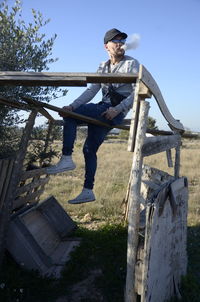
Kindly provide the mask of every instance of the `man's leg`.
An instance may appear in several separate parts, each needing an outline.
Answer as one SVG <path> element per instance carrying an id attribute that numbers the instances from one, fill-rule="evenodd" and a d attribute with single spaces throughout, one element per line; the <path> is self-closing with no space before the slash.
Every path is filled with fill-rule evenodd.
<path id="1" fill-rule="evenodd" d="M 75 199 L 67 201 L 71 204 L 78 204 L 86 202 L 90 202 L 95 200 L 95 196 L 93 192 L 93 190 L 95 175 L 97 167 L 97 154 L 98 149 L 103 142 L 106 136 L 110 129 L 108 128 L 89 124 L 88 127 L 88 135 L 86 140 L 84 144 L 83 150 L 85 161 L 85 179 L 83 189 L 81 193 L 75 198 Z"/>
<path id="2" fill-rule="evenodd" d="M 100 146 L 103 142 L 106 136 L 110 130 L 109 128 L 93 125 L 90 124 L 88 127 L 88 135 L 83 148 L 83 152 L 85 160 L 85 176 L 84 187 L 89 189 L 93 189 L 96 170 L 97 168 L 97 152 Z"/>
<path id="3" fill-rule="evenodd" d="M 86 202 L 95 201 L 95 196 L 92 190 L 94 185 L 95 175 L 97 167 L 97 152 L 100 146 L 103 142 L 106 136 L 110 130 L 110 128 L 99 126 L 92 124 L 88 124 L 88 135 L 85 142 L 83 149 L 85 160 L 85 177 L 84 186 L 82 191 L 75 199 L 67 201 L 71 204 L 78 204 Z M 100 115 L 110 106 L 107 103 L 102 105 L 96 105 L 98 107 L 92 111 L 90 116 L 97 119 L 108 123 L 113 125 L 120 124 L 123 120 L 124 117 L 123 114 L 120 114 L 115 118 L 111 121 L 106 120 L 105 118 Z M 92 106 L 90 108 L 92 109 Z M 96 104 L 91 104 L 92 105 Z"/>
<path id="4" fill-rule="evenodd" d="M 47 169 L 47 173 L 50 174 L 54 174 L 63 172 L 75 169 L 75 164 L 73 161 L 71 156 L 73 151 L 74 144 L 76 137 L 77 128 L 77 124 L 81 123 L 82 122 L 73 118 L 67 117 L 68 118 L 64 118 L 63 137 L 63 141 L 62 156 L 58 163 L 55 165 L 48 168 Z"/>

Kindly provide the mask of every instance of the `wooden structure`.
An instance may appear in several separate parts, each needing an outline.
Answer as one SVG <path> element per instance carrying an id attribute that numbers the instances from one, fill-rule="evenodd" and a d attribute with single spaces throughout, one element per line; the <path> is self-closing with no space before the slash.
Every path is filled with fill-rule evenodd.
<path id="1" fill-rule="evenodd" d="M 17 262 L 28 269 L 33 269 L 38 270 L 42 275 L 51 274 L 58 278 L 64 264 L 69 258 L 69 254 L 73 248 L 80 243 L 77 239 L 68 238 L 71 233 L 76 229 L 76 225 L 54 198 L 52 196 L 47 200 L 39 204 L 40 196 L 44 190 L 45 184 L 49 181 L 49 177 L 46 173 L 46 169 L 44 168 L 28 171 L 23 171 L 23 164 L 29 140 L 37 112 L 33 107 L 27 122 L 16 157 L 17 158 L 0 160 L 0 197 L 1 210 L 0 213 L 0 260 L 2 261 L 4 248 L 7 248 Z M 25 107 L 19 103 L 14 104 L 5 100 L 1 100 L 8 105 L 23 109 Z"/>
<path id="2" fill-rule="evenodd" d="M 79 245 L 80 240 L 68 237 L 76 227 L 76 225 L 63 209 L 53 196 L 52 196 L 47 199 L 39 203 L 36 203 L 22 208 L 22 209 L 12 216 L 8 231 L 7 242 L 7 247 L 12 256 L 19 264 L 28 269 L 38 270 L 43 275 L 52 275 L 56 277 L 60 277 L 60 273 L 63 268 L 63 266 L 69 258 L 69 254 L 75 246 Z"/>
<path id="3" fill-rule="evenodd" d="M 175 295 L 179 295 L 179 288 L 181 276 L 185 274 L 187 265 L 186 246 L 187 189 L 187 179 L 179 177 L 181 136 L 184 131 L 184 127 L 178 120 L 174 119 L 167 107 L 158 86 L 153 78 L 144 66 L 140 65 L 139 75 L 118 74 L 62 73 L 0 72 L 0 85 L 24 85 L 33 86 L 37 85 L 44 86 L 85 86 L 89 83 L 135 83 L 136 85 L 132 117 L 130 127 L 122 125 L 114 128 L 130 129 L 130 133 L 128 145 L 128 150 L 133 153 L 133 159 L 127 197 L 128 236 L 127 255 L 127 268 L 125 302 L 134 302 L 138 301 L 145 302 L 163 302 Z M 154 97 L 171 130 L 167 132 L 163 131 L 161 136 L 151 137 L 146 138 L 149 103 L 146 99 Z M 62 109 L 58 107 L 22 96 L 23 104 L 9 100 L 11 106 L 30 106 L 41 113 L 53 122 L 52 117 L 47 109 L 80 119 L 87 123 L 93 123 L 109 127 L 107 124 Z M 157 171 L 143 166 L 143 157 L 165 151 L 169 167 L 175 166 L 173 175 L 168 175 L 161 171 Z M 173 164 L 171 149 L 175 149 L 175 159 Z M 145 219 L 141 230 L 141 219 L 144 213 Z M 0 102 L 4 105 L 9 101 L 1 98 Z M 166 238 L 162 241 L 164 234 Z M 141 211 L 141 204 L 144 210 Z"/>

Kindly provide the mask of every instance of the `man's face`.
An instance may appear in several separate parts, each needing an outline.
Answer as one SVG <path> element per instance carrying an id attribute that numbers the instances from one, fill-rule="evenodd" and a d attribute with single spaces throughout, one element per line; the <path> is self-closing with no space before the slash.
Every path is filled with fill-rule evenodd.
<path id="1" fill-rule="evenodd" d="M 123 40 L 122 36 L 118 35 L 116 36 L 110 41 L 106 44 L 105 45 L 106 50 L 108 51 L 110 55 L 115 56 L 120 56 L 124 55 L 125 52 L 123 48 L 120 47 L 125 43 L 121 42 L 120 43 L 121 39 L 123 42 Z"/>

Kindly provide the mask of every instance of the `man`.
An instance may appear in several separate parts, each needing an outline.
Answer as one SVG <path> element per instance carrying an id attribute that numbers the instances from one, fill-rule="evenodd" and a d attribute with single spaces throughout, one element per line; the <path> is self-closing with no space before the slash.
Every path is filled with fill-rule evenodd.
<path id="1" fill-rule="evenodd" d="M 84 115 L 113 125 L 119 125 L 123 120 L 128 111 L 132 108 L 134 93 L 134 84 L 92 84 L 73 102 L 68 106 L 64 106 L 63 108 L 69 111 Z M 77 204 L 96 200 L 93 191 L 94 181 L 97 165 L 97 156 L 96 154 L 99 147 L 103 142 L 110 129 L 109 128 L 92 124 L 88 124 L 88 134 L 84 144 L 83 150 L 85 161 L 85 179 L 82 192 L 74 199 L 67 201 L 71 204 Z M 122 32 L 114 28 L 108 31 L 107 31 L 104 37 L 104 44 L 110 59 L 106 62 L 102 62 L 99 67 L 97 73 L 138 73 L 139 67 L 138 61 L 131 57 L 125 55 L 125 52 L 122 46 L 124 45 L 127 37 L 126 33 Z M 75 169 L 75 165 L 72 159 L 73 148 L 76 137 L 76 126 L 82 122 L 73 118 L 64 117 L 63 146 L 62 152 L 63 154 L 59 162 L 54 166 L 48 168 L 47 173 L 52 174 Z M 91 101 L 100 89 L 102 89 L 102 101 L 96 104 L 92 103 L 86 104 Z"/>

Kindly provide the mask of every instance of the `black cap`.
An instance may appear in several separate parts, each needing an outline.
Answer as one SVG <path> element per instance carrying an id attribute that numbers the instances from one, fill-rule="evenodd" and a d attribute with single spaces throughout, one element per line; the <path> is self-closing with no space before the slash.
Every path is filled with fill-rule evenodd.
<path id="1" fill-rule="evenodd" d="M 104 44 L 106 44 L 110 41 L 115 37 L 118 35 L 122 36 L 123 39 L 126 39 L 127 38 L 127 34 L 118 30 L 119 29 L 114 28 L 110 30 L 106 32 L 106 33 L 104 37 Z"/>

